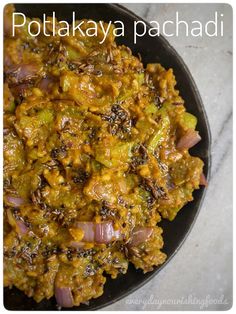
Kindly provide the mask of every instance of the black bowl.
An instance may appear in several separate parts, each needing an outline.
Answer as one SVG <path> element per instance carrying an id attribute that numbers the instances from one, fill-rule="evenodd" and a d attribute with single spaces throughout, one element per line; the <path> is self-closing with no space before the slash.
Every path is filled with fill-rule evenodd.
<path id="1" fill-rule="evenodd" d="M 70 22 L 72 17 L 72 11 L 75 11 L 77 18 L 88 18 L 96 20 L 110 21 L 122 20 L 125 25 L 125 37 L 119 37 L 118 42 L 126 45 L 131 48 L 132 52 L 137 55 L 140 52 L 144 64 L 150 63 L 159 62 L 166 68 L 173 68 L 178 83 L 177 87 L 185 101 L 186 108 L 198 118 L 198 129 L 203 140 L 191 151 L 192 154 L 200 157 L 205 163 L 204 172 L 209 181 L 210 165 L 210 144 L 211 140 L 209 126 L 207 118 L 202 101 L 194 81 L 189 71 L 181 58 L 177 53 L 162 36 L 156 37 L 145 36 L 135 44 L 133 42 L 133 36 L 132 27 L 134 20 L 143 20 L 122 6 L 113 4 L 16 4 L 16 12 L 22 12 L 30 17 L 42 17 L 43 13 L 51 15 L 54 10 L 58 19 L 64 19 Z M 194 192 L 194 201 L 186 205 L 179 213 L 173 222 L 163 221 L 161 225 L 164 231 L 164 238 L 165 244 L 163 250 L 168 256 L 166 262 L 160 267 L 149 273 L 143 274 L 142 271 L 136 270 L 131 264 L 126 275 L 120 275 L 115 281 L 108 277 L 103 295 L 97 299 L 90 300 L 89 305 L 82 305 L 69 310 L 92 310 L 99 309 L 112 303 L 118 300 L 139 288 L 156 275 L 166 264 L 180 248 L 195 221 L 205 194 L 205 189 L 202 188 Z M 37 303 L 31 298 L 26 297 L 24 294 L 15 288 L 11 289 L 5 289 L 4 298 L 4 304 L 7 310 L 57 310 L 55 298 Z M 148 28 L 151 26 L 146 23 Z"/>

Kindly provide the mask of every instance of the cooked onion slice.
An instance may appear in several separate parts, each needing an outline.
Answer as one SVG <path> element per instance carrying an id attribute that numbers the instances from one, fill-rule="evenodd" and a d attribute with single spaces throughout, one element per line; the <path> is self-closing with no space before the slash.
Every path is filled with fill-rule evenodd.
<path id="1" fill-rule="evenodd" d="M 14 96 L 16 97 L 20 96 L 24 96 L 24 95 L 27 90 L 31 85 L 31 83 L 29 82 L 24 82 L 26 83 L 21 83 L 16 85 L 15 84 L 13 88 L 12 86 L 12 91 Z"/>
<path id="2" fill-rule="evenodd" d="M 40 67 L 35 64 L 29 63 L 30 64 L 25 63 L 24 65 L 23 63 L 21 64 L 15 65 L 8 68 L 6 72 L 7 75 L 11 78 L 13 82 L 17 84 L 23 81 L 27 81 L 32 79 L 38 76 L 39 68 Z"/>
<path id="3" fill-rule="evenodd" d="M 6 212 L 7 214 L 8 222 L 16 231 L 19 235 L 24 235 L 28 232 L 28 228 L 23 220 L 16 220 L 16 219 L 13 214 L 10 208 L 7 208 Z"/>
<path id="4" fill-rule="evenodd" d="M 208 183 L 206 178 L 203 172 L 202 172 L 200 176 L 200 180 L 199 184 L 204 186 L 208 186 Z"/>
<path id="5" fill-rule="evenodd" d="M 130 247 L 137 246 L 142 243 L 146 242 L 151 236 L 153 232 L 153 228 L 151 227 L 135 227 L 132 232 L 132 234 L 130 240 L 128 244 Z"/>
<path id="6" fill-rule="evenodd" d="M 94 242 L 95 238 L 94 222 L 76 222 L 75 226 L 80 229 L 83 230 L 84 234 L 82 241 L 89 242 Z"/>
<path id="7" fill-rule="evenodd" d="M 176 147 L 179 149 L 188 149 L 196 145 L 201 139 L 201 138 L 198 132 L 192 129 L 188 129 L 187 131 L 179 140 Z"/>
<path id="8" fill-rule="evenodd" d="M 28 231 L 28 228 L 24 222 L 20 220 L 17 220 L 16 223 L 16 229 L 17 233 L 21 235 L 25 235 Z"/>
<path id="9" fill-rule="evenodd" d="M 95 241 L 98 243 L 108 243 L 110 242 L 114 239 L 118 239 L 120 236 L 120 232 L 114 230 L 112 222 L 106 222 L 104 223 L 99 223 L 95 225 Z"/>
<path id="10" fill-rule="evenodd" d="M 116 239 L 120 239 L 121 238 L 121 234 L 119 230 L 114 230 L 113 224 L 110 220 L 105 222 L 100 223 L 88 222 L 76 222 L 76 227 L 82 229 L 84 233 L 84 237 L 82 238 L 82 242 L 91 242 L 104 243 L 108 243 Z"/>
<path id="11" fill-rule="evenodd" d="M 6 14 L 5 13 L 4 20 L 4 35 L 7 36 L 11 36 L 12 34 L 12 21 L 10 16 Z"/>
<path id="12" fill-rule="evenodd" d="M 55 290 L 55 297 L 58 305 L 62 307 L 68 307 L 66 308 L 73 307 L 74 303 L 73 296 L 71 290 L 71 288 L 67 287 L 57 287 L 56 285 Z"/>
<path id="13" fill-rule="evenodd" d="M 5 135 L 9 134 L 10 130 L 11 129 L 5 128 L 3 130 L 3 135 Z"/>
<path id="14" fill-rule="evenodd" d="M 38 87 L 39 88 L 45 92 L 46 93 L 50 93 L 52 89 L 53 85 L 55 82 L 55 78 L 52 76 L 47 76 L 43 78 L 41 78 L 43 79 L 39 82 Z"/>
<path id="15" fill-rule="evenodd" d="M 24 199 L 20 198 L 21 197 L 16 197 L 9 195 L 7 195 L 6 198 L 7 202 L 11 204 L 13 206 L 18 207 L 24 204 L 25 203 Z"/>

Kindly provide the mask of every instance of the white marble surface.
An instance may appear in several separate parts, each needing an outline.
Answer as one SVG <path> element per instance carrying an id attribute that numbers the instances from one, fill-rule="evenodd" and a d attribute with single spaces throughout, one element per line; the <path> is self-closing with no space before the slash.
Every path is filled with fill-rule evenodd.
<path id="1" fill-rule="evenodd" d="M 197 220 L 188 238 L 178 253 L 172 260 L 158 275 L 142 288 L 118 302 L 103 309 L 106 310 L 194 310 L 201 309 L 200 304 L 164 304 L 160 306 L 161 302 L 174 303 L 183 298 L 198 298 L 195 303 L 210 300 L 204 309 L 213 310 L 224 310 L 230 308 L 232 304 L 232 10 L 229 5 L 219 4 L 125 4 L 129 9 L 149 21 L 156 20 L 161 22 L 173 18 L 177 10 L 184 20 L 189 21 L 196 19 L 203 21 L 211 19 L 215 11 L 219 12 L 224 14 L 224 37 L 210 38 L 205 36 L 196 38 L 182 36 L 177 38 L 173 37 L 168 39 L 185 61 L 195 80 L 203 100 L 209 120 L 212 134 L 212 176 L 205 200 Z M 229 304 L 217 304 L 222 298 Z"/>

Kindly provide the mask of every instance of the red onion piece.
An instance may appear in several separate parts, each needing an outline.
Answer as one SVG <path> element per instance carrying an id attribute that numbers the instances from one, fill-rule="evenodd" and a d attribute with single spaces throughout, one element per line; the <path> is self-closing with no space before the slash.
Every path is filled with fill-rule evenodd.
<path id="1" fill-rule="evenodd" d="M 13 86 L 12 88 L 12 92 L 14 97 L 17 98 L 20 96 L 23 96 L 24 97 L 26 93 L 27 89 L 28 89 L 33 85 L 28 82 L 24 83 L 21 83 Z"/>
<path id="2" fill-rule="evenodd" d="M 11 66 L 12 66 L 12 61 L 8 54 L 6 53 L 4 53 L 4 67 L 7 68 Z"/>
<path id="3" fill-rule="evenodd" d="M 10 67 L 6 70 L 6 74 L 9 75 L 13 83 L 21 83 L 19 82 L 30 80 L 37 77 L 38 75 L 39 69 L 38 65 L 34 64 L 19 64 Z"/>
<path id="4" fill-rule="evenodd" d="M 203 172 L 202 172 L 200 176 L 200 180 L 199 184 L 203 186 L 208 186 L 208 183 L 206 178 Z"/>
<path id="5" fill-rule="evenodd" d="M 55 82 L 55 78 L 52 76 L 48 76 L 44 78 L 41 78 L 43 79 L 39 82 L 38 87 L 38 88 L 42 90 L 47 93 L 52 91 L 52 87 Z"/>
<path id="6" fill-rule="evenodd" d="M 6 50 L 4 53 L 4 71 L 7 73 L 11 73 L 12 69 L 13 68 L 17 66 L 22 62 L 23 56 L 23 50 L 22 46 L 17 46 L 15 51 L 14 52 L 15 58 L 18 60 L 13 60 L 11 54 L 10 56 Z"/>
<path id="7" fill-rule="evenodd" d="M 113 239 L 117 239 L 118 240 L 122 239 L 122 235 L 120 231 L 121 230 L 113 230 Z"/>
<path id="8" fill-rule="evenodd" d="M 3 130 L 3 135 L 5 135 L 9 134 L 10 130 L 11 129 L 5 128 Z"/>
<path id="9" fill-rule="evenodd" d="M 9 196 L 11 195 L 6 195 L 6 198 L 7 202 L 11 204 L 12 206 L 19 207 L 25 203 L 25 200 L 19 197 Z"/>
<path id="10" fill-rule="evenodd" d="M 113 224 L 110 220 L 105 222 L 100 223 L 88 222 L 76 222 L 75 226 L 78 228 L 82 229 L 84 233 L 84 238 L 83 236 L 82 242 L 91 242 L 104 243 L 108 243 L 116 239 L 121 239 L 121 234 L 119 230 L 114 230 Z"/>
<path id="11" fill-rule="evenodd" d="M 56 285 L 55 290 L 55 297 L 58 305 L 62 307 L 67 307 L 65 308 L 73 307 L 74 303 L 73 296 L 71 290 L 71 288 L 67 287 L 57 287 Z"/>
<path id="12" fill-rule="evenodd" d="M 132 232 L 131 238 L 129 244 L 129 246 L 136 246 L 142 243 L 143 243 L 148 240 L 151 236 L 153 232 L 153 228 L 151 227 L 135 227 Z"/>
<path id="13" fill-rule="evenodd" d="M 9 208 L 7 208 L 6 212 L 7 214 L 8 222 L 16 231 L 19 235 L 24 235 L 28 232 L 28 228 L 23 220 L 17 220 L 13 214 L 11 209 Z"/>
<path id="14" fill-rule="evenodd" d="M 28 232 L 28 228 L 23 221 L 19 220 L 16 221 L 17 233 L 19 233 L 20 235 L 24 235 Z"/>
<path id="15" fill-rule="evenodd" d="M 179 140 L 176 147 L 179 149 L 188 149 L 196 145 L 201 139 L 201 138 L 198 132 L 192 129 L 188 129 L 187 131 Z"/>
<path id="16" fill-rule="evenodd" d="M 94 223 L 92 222 L 76 222 L 76 227 L 82 229 L 84 233 L 84 236 L 82 240 L 86 242 L 94 242 L 95 236 Z"/>
<path id="17" fill-rule="evenodd" d="M 99 223 L 95 225 L 95 239 L 97 243 L 108 243 L 112 241 L 114 234 L 114 230 L 112 222 L 107 222 L 103 223 Z"/>
<path id="18" fill-rule="evenodd" d="M 12 34 L 12 23 L 11 16 L 10 16 L 6 14 L 4 17 L 4 35 L 7 36 L 11 36 Z"/>

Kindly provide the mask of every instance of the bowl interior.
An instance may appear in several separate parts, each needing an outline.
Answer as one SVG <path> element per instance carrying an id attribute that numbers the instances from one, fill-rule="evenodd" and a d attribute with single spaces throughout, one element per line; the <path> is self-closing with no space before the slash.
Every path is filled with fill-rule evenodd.
<path id="1" fill-rule="evenodd" d="M 54 10 L 59 20 L 64 19 L 70 22 L 72 18 L 72 12 L 75 11 L 78 19 L 86 18 L 97 20 L 110 21 L 122 20 L 125 26 L 125 37 L 119 37 L 117 42 L 129 46 L 134 54 L 140 53 L 144 64 L 159 62 L 166 68 L 173 68 L 178 83 L 177 87 L 185 101 L 186 109 L 198 117 L 198 129 L 203 140 L 192 150 L 192 154 L 201 157 L 205 163 L 204 172 L 209 179 L 210 161 L 210 135 L 208 122 L 200 96 L 192 77 L 182 60 L 176 52 L 163 37 L 151 37 L 147 35 L 138 41 L 135 45 L 133 41 L 133 24 L 134 20 L 143 20 L 134 14 L 126 9 L 118 5 L 106 4 L 16 4 L 16 11 L 21 12 L 30 17 L 42 17 L 43 13 L 51 15 Z M 159 272 L 162 267 L 167 263 L 180 247 L 194 222 L 198 212 L 206 190 L 202 188 L 194 192 L 194 201 L 186 205 L 179 213 L 173 222 L 163 221 L 161 225 L 164 231 L 163 235 L 165 243 L 163 251 L 168 255 L 167 261 L 161 267 L 157 267 L 154 271 L 146 274 L 130 265 L 127 275 L 120 275 L 116 280 L 112 280 L 108 277 L 105 285 L 104 294 L 97 299 L 91 300 L 88 305 L 82 305 L 79 307 L 75 307 L 71 310 L 95 310 L 112 303 L 138 288 Z M 21 292 L 15 288 L 11 289 L 6 288 L 4 292 L 4 304 L 7 309 L 12 310 L 56 310 L 56 304 L 55 299 L 45 300 L 37 304 L 32 298 L 28 298 Z"/>

